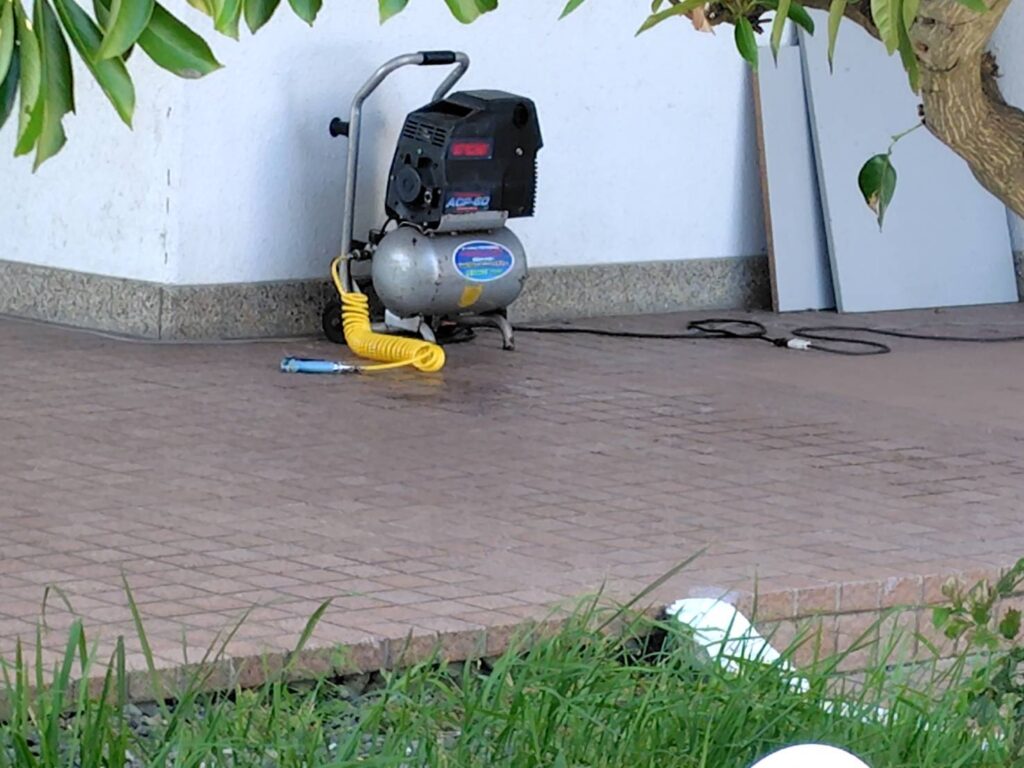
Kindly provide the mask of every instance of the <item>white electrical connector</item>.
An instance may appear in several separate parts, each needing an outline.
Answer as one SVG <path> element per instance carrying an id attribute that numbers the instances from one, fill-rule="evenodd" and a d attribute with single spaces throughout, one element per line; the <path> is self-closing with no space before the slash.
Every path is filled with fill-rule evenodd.
<path id="1" fill-rule="evenodd" d="M 787 348 L 794 350 L 802 351 L 812 349 L 812 344 L 810 340 L 798 338 L 788 339 L 786 344 Z"/>

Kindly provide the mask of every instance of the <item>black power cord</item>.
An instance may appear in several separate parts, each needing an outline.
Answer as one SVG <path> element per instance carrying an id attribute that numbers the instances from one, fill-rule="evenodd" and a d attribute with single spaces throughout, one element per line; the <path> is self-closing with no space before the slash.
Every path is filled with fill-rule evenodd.
<path id="1" fill-rule="evenodd" d="M 617 331 L 596 328 L 568 326 L 516 326 L 515 331 L 522 333 L 559 334 L 580 334 L 616 338 L 678 340 L 744 340 L 765 342 L 779 348 L 802 349 L 812 349 L 833 354 L 854 356 L 886 354 L 892 350 L 884 343 L 861 339 L 838 339 L 838 342 L 853 349 L 813 344 L 808 340 L 799 338 L 795 335 L 772 337 L 763 322 L 726 318 L 709 318 L 688 322 L 686 332 L 672 333 Z"/>
<path id="2" fill-rule="evenodd" d="M 924 334 L 888 329 L 873 328 L 864 326 L 837 326 L 819 326 L 799 328 L 792 331 L 793 335 L 813 340 L 840 342 L 851 340 L 840 337 L 828 335 L 834 333 L 853 333 L 870 334 L 887 337 L 913 340 L 950 342 L 959 343 L 1001 343 L 1024 342 L 1024 335 L 996 336 L 964 336 Z"/>
<path id="3" fill-rule="evenodd" d="M 912 340 L 966 343 L 1003 343 L 1024 341 L 1024 335 L 1002 336 L 958 336 L 922 334 L 896 330 L 856 326 L 825 325 L 796 328 L 785 336 L 771 336 L 766 326 L 759 321 L 725 318 L 711 318 L 688 322 L 686 332 L 668 333 L 621 331 L 587 327 L 565 326 L 516 326 L 515 331 L 522 333 L 555 334 L 578 334 L 614 338 L 681 340 L 734 339 L 766 342 L 776 347 L 801 350 L 810 350 L 845 356 L 867 356 L 888 354 L 893 351 L 888 344 L 870 339 L 849 337 L 844 334 L 872 335 Z"/>

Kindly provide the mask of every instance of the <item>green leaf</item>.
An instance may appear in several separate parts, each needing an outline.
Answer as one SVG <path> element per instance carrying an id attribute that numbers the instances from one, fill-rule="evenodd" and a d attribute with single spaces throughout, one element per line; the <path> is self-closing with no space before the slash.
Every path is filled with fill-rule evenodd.
<path id="1" fill-rule="evenodd" d="M 1 7 L 0 12 L 0 82 L 5 81 L 14 57 L 15 30 L 13 0 L 0 0 Z"/>
<path id="2" fill-rule="evenodd" d="M 148 23 L 153 11 L 154 0 L 112 0 L 109 16 L 110 21 L 105 24 L 106 32 L 99 50 L 99 58 L 108 59 L 121 56 L 134 44 Z"/>
<path id="3" fill-rule="evenodd" d="M 953 618 L 946 626 L 944 630 L 944 635 L 950 639 L 956 640 L 963 636 L 966 631 L 971 627 L 966 620 L 958 618 Z"/>
<path id="4" fill-rule="evenodd" d="M 962 602 L 961 589 L 960 585 L 955 577 L 951 577 L 941 586 L 941 591 L 942 595 L 951 601 L 958 604 Z"/>
<path id="5" fill-rule="evenodd" d="M 55 0 L 56 9 L 72 43 L 120 117 L 127 125 L 131 126 L 135 102 L 135 93 L 131 78 L 123 61 L 119 58 L 102 59 L 97 55 L 103 38 L 99 28 L 82 8 L 73 0 Z"/>
<path id="6" fill-rule="evenodd" d="M 978 13 L 985 13 L 990 10 L 989 6 L 982 0 L 956 0 L 962 5 Z"/>
<path id="7" fill-rule="evenodd" d="M 315 630 L 325 613 L 331 605 L 333 598 L 329 598 L 321 603 L 306 622 L 300 637 L 290 655 L 289 661 L 299 656 L 311 638 Z"/>
<path id="8" fill-rule="evenodd" d="M 916 20 L 920 5 L 920 0 L 903 0 L 902 17 L 905 29 L 909 32 Z"/>
<path id="9" fill-rule="evenodd" d="M 999 623 L 999 633 L 1007 640 L 1014 640 L 1020 632 L 1022 616 L 1021 611 L 1014 609 L 1009 609 Z"/>
<path id="10" fill-rule="evenodd" d="M 289 0 L 291 6 L 294 12 L 303 20 L 312 26 L 318 13 L 322 6 L 322 0 Z"/>
<path id="11" fill-rule="evenodd" d="M 999 579 L 996 584 L 996 592 L 1001 597 L 1009 597 L 1017 591 L 1024 577 L 1024 557 L 1016 562 L 1014 566 L 1005 572 Z"/>
<path id="12" fill-rule="evenodd" d="M 0 129 L 2 129 L 13 110 L 18 89 L 19 74 L 20 68 L 20 57 L 13 57 L 9 68 L 5 78 L 0 84 Z"/>
<path id="13" fill-rule="evenodd" d="M 972 696 L 969 704 L 968 711 L 969 715 L 978 722 L 981 726 L 989 726 L 1003 720 L 999 706 L 993 698 L 983 696 Z"/>
<path id="14" fill-rule="evenodd" d="M 737 20 L 735 26 L 735 43 L 741 55 L 751 66 L 756 71 L 758 67 L 757 45 L 753 28 L 749 20 L 745 17 L 740 16 Z"/>
<path id="15" fill-rule="evenodd" d="M 898 18 L 899 44 L 899 51 L 902 63 L 907 74 L 912 91 L 917 94 L 920 89 L 920 74 L 919 63 L 905 21 L 904 13 Z"/>
<path id="16" fill-rule="evenodd" d="M 445 0 L 450 11 L 455 18 L 462 23 L 467 24 L 472 22 L 483 13 L 494 8 L 491 4 L 483 4 L 477 0 Z"/>
<path id="17" fill-rule="evenodd" d="M 20 57 L 13 57 L 4 79 L 0 83 L 0 131 L 14 110 L 18 89 L 20 69 Z"/>
<path id="18" fill-rule="evenodd" d="M 67 140 L 62 123 L 64 115 L 74 110 L 73 87 L 73 78 L 69 50 L 55 13 L 47 0 L 35 0 L 34 24 L 39 37 L 42 66 L 43 89 L 42 94 L 42 124 L 36 147 L 35 169 L 61 149 Z"/>
<path id="19" fill-rule="evenodd" d="M 188 4 L 206 15 L 212 18 L 214 14 L 213 8 L 209 0 L 187 0 Z"/>
<path id="20" fill-rule="evenodd" d="M 279 4 L 280 0 L 243 0 L 243 8 L 246 24 L 250 31 L 255 33 L 271 19 Z M 386 0 L 382 0 L 382 5 Z"/>
<path id="21" fill-rule="evenodd" d="M 653 14 L 658 12 L 665 0 L 652 0 L 651 5 L 651 13 Z"/>
<path id="22" fill-rule="evenodd" d="M 871 0 L 871 13 L 880 37 L 890 55 L 897 51 L 899 39 L 897 21 L 901 15 L 900 0 Z"/>
<path id="23" fill-rule="evenodd" d="M 883 224 L 885 213 L 893 198 L 897 181 L 897 175 L 895 169 L 892 165 L 888 154 L 879 154 L 869 159 L 861 169 L 858 179 L 859 188 L 868 206 L 876 213 L 880 230 Z"/>
<path id="24" fill-rule="evenodd" d="M 794 22 L 804 29 L 810 34 L 814 34 L 815 30 L 815 23 L 805 7 L 795 0 L 791 0 L 787 16 L 789 20 Z M 778 12 L 779 4 L 779 0 L 761 0 L 758 4 L 762 7 Z"/>
<path id="25" fill-rule="evenodd" d="M 952 613 L 951 609 L 944 606 L 933 608 L 932 615 L 932 623 L 934 628 L 938 629 L 942 629 L 944 625 L 948 622 L 951 617 Z"/>
<path id="26" fill-rule="evenodd" d="M 770 39 L 770 45 L 773 57 L 777 63 L 778 58 L 778 53 L 785 24 L 791 10 L 792 0 L 779 0 L 773 23 Z"/>
<path id="27" fill-rule="evenodd" d="M 379 19 L 382 24 L 395 15 L 401 12 L 408 5 L 408 0 L 379 0 Z"/>
<path id="28" fill-rule="evenodd" d="M 564 18 L 577 9 L 585 0 L 568 0 L 568 1 L 559 17 L 560 19 Z M 652 5 L 652 13 L 658 10 L 656 6 L 660 6 L 662 0 L 653 0 Z"/>
<path id="29" fill-rule="evenodd" d="M 831 72 L 834 68 L 834 53 L 840 24 L 843 18 L 845 9 L 847 4 L 847 0 L 831 0 L 828 17 L 828 60 Z"/>
<path id="30" fill-rule="evenodd" d="M 815 30 L 815 25 L 813 19 L 804 6 L 794 0 L 791 5 L 788 15 L 788 18 L 800 26 L 810 34 L 814 34 Z"/>
<path id="31" fill-rule="evenodd" d="M 211 0 L 211 5 L 213 9 L 214 29 L 220 33 L 237 40 L 239 36 L 239 27 L 242 11 L 242 0 Z"/>
<path id="32" fill-rule="evenodd" d="M 998 648 L 999 642 L 998 637 L 994 634 L 985 626 L 981 626 L 976 628 L 973 635 L 970 639 L 970 643 L 974 646 L 994 651 Z"/>
<path id="33" fill-rule="evenodd" d="M 643 23 L 635 34 L 638 35 L 648 30 L 666 20 L 675 16 L 685 15 L 706 4 L 706 0 L 684 0 L 679 3 L 656 13 L 652 13 Z"/>
<path id="34" fill-rule="evenodd" d="M 139 39 L 139 46 L 157 65 L 181 77 L 188 78 L 197 78 L 207 75 L 221 67 L 207 44 L 202 38 L 174 16 L 161 5 L 156 2 L 150 23 Z"/>
<path id="35" fill-rule="evenodd" d="M 18 1 L 13 5 L 19 46 L 19 61 L 20 65 L 19 80 L 20 99 L 19 104 L 19 120 L 15 152 L 16 156 L 27 154 L 35 145 L 41 129 L 42 117 L 42 100 L 40 96 L 42 88 L 42 66 L 38 38 Z"/>

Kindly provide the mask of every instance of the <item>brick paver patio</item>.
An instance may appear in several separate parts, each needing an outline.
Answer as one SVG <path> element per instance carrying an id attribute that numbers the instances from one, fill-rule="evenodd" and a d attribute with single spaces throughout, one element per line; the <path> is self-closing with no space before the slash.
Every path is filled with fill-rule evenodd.
<path id="1" fill-rule="evenodd" d="M 121 574 L 135 589 L 160 664 L 181 664 L 184 648 L 193 659 L 247 608 L 253 611 L 228 649 L 237 660 L 290 649 L 311 612 L 328 596 L 335 599 L 314 637 L 314 646 L 353 644 L 356 667 L 389 663 L 410 634 L 424 649 L 440 636 L 451 655 L 500 650 L 515 624 L 602 586 L 617 597 L 630 595 L 703 546 L 707 554 L 656 592 L 654 601 L 759 588 L 764 618 L 789 618 L 819 612 L 835 615 L 840 638 L 887 605 L 927 603 L 953 571 L 995 572 L 1024 553 L 1024 346 L 899 342 L 889 357 L 855 359 L 782 351 L 759 343 L 631 341 L 523 335 L 518 353 L 502 353 L 494 336 L 449 349 L 449 366 L 438 376 L 404 373 L 342 378 L 289 376 L 276 371 L 281 354 L 340 355 L 341 349 L 315 341 L 176 346 L 129 342 L 0 319 L 0 654 L 10 654 L 16 637 L 31 639 L 46 585 L 58 585 L 107 648 L 119 632 L 133 636 Z M 1013 306 L 871 318 L 871 322 L 928 330 L 1021 332 L 1024 308 Z M 58 599 L 50 598 L 47 647 L 58 646 L 71 618 Z M 671 316 L 609 323 L 660 330 L 679 328 L 687 317 Z M 785 322 L 835 322 L 834 316 L 802 316 Z"/>

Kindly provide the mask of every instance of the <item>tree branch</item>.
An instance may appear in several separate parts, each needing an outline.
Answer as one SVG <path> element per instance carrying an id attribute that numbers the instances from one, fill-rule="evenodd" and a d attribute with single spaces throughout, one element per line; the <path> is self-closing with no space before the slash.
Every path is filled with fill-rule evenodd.
<path id="1" fill-rule="evenodd" d="M 857 2 L 848 2 L 845 8 L 844 16 L 864 29 L 875 38 L 879 38 L 879 33 L 872 19 L 870 8 L 870 0 L 857 0 Z M 724 23 L 731 23 L 735 22 L 729 9 L 723 3 L 711 2 L 706 12 L 709 22 L 713 25 Z M 804 8 L 819 10 L 827 12 L 830 7 L 830 0 L 800 0 Z M 681 0 L 668 0 L 672 5 L 678 4 Z M 763 13 L 765 9 L 755 10 L 757 14 Z"/>
<path id="2" fill-rule="evenodd" d="M 993 55 L 987 51 L 988 43 L 1012 0 L 995 0 L 988 13 L 975 13 L 953 0 L 922 0 L 917 20 L 910 30 L 910 36 L 921 65 L 921 94 L 925 124 L 933 134 L 965 160 L 980 183 L 1019 215 L 1024 216 L 1024 112 L 1006 103 L 997 84 L 998 68 Z"/>

